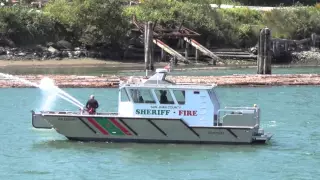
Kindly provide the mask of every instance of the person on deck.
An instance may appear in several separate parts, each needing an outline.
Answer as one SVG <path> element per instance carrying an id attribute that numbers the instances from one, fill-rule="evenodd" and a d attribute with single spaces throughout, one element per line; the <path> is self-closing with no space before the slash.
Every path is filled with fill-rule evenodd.
<path id="1" fill-rule="evenodd" d="M 168 104 L 167 91 L 163 90 L 160 90 L 161 95 L 160 96 L 160 103 L 163 104 Z"/>
<path id="2" fill-rule="evenodd" d="M 99 105 L 97 101 L 94 97 L 94 95 L 91 95 L 89 100 L 87 101 L 86 106 L 87 110 L 89 114 L 94 114 L 96 113 L 96 109 L 100 106 Z"/>

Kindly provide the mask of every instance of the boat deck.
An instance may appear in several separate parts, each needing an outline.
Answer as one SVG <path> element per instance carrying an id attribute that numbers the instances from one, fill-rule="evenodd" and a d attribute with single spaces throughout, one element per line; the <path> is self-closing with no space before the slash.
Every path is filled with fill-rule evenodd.
<path id="1" fill-rule="evenodd" d="M 153 116 L 147 117 L 133 117 L 121 116 L 116 112 L 110 112 L 98 113 L 93 115 L 85 113 L 76 112 L 72 111 L 64 111 L 58 112 L 48 111 L 44 111 L 46 112 L 41 112 L 41 116 L 47 116 L 62 117 L 81 118 L 89 117 L 94 118 L 109 117 L 121 119 L 132 119 L 137 120 L 141 119 L 160 120 L 173 120 L 182 121 L 185 125 L 185 122 L 181 119 L 165 117 L 166 118 L 160 117 L 151 117 Z M 217 121 L 216 120 L 212 126 L 191 126 L 189 127 L 200 128 L 224 128 L 243 129 L 253 129 L 258 127 L 260 125 L 256 124 L 255 126 L 223 126 L 223 124 L 221 123 L 217 123 Z"/>

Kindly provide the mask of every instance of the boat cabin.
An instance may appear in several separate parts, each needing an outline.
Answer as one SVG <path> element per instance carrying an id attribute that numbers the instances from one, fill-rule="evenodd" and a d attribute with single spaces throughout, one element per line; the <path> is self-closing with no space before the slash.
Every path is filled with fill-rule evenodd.
<path id="1" fill-rule="evenodd" d="M 127 82 L 121 85 L 119 89 L 118 112 L 120 116 L 141 117 L 148 117 L 152 118 L 154 117 L 167 119 L 174 118 L 181 118 L 190 126 L 213 126 L 214 122 L 217 118 L 217 113 L 221 106 L 214 90 L 215 86 L 185 85 L 176 84 L 165 79 L 167 72 L 166 70 L 160 69 L 151 77 L 144 82 L 138 83 L 133 83 Z"/>

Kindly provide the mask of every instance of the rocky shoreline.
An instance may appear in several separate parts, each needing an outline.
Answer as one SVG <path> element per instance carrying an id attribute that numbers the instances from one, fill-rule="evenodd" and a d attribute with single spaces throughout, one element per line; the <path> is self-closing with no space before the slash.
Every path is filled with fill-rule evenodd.
<path id="1" fill-rule="evenodd" d="M 78 59 L 81 58 L 106 59 L 113 59 L 116 61 L 124 61 L 120 52 L 113 52 L 110 50 L 88 50 L 84 47 L 79 47 L 71 48 L 66 41 L 62 41 L 65 46 L 50 46 L 46 47 L 38 45 L 32 48 L 20 48 L 0 47 L 0 60 L 17 61 L 39 60 L 37 61 L 53 60 Z M 285 64 L 291 64 L 300 65 L 316 65 L 320 64 L 320 52 L 312 50 L 312 51 L 291 52 L 289 55 L 291 60 Z M 218 66 L 225 65 L 255 65 L 257 61 L 253 60 L 223 59 L 216 63 Z M 143 60 L 141 58 L 141 63 Z"/>
<path id="2" fill-rule="evenodd" d="M 316 50 L 317 51 L 311 50 L 313 51 L 307 51 L 295 52 L 291 53 L 292 59 L 291 64 L 299 64 L 304 65 L 302 64 L 309 65 L 319 65 L 320 63 L 320 52 Z"/>
<path id="3" fill-rule="evenodd" d="M 102 58 L 117 59 L 121 59 L 121 53 L 118 52 L 106 47 L 101 48 L 89 49 L 85 47 L 74 47 L 67 41 L 62 40 L 55 43 L 48 43 L 46 46 L 40 45 L 25 48 L 23 47 L 7 47 L 9 46 L 1 47 L 0 45 L 0 60 L 10 60 L 14 61 L 21 60 L 48 60 L 55 59 L 62 60 L 66 58 L 70 58 L 74 59 L 79 58 Z"/>

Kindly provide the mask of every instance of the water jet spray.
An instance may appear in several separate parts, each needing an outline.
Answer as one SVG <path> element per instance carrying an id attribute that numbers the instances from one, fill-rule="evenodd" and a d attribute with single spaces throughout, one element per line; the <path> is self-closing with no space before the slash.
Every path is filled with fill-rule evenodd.
<path id="1" fill-rule="evenodd" d="M 67 101 L 81 109 L 85 106 L 84 105 L 76 99 L 55 85 L 55 84 L 53 80 L 47 77 L 41 79 L 40 84 L 37 84 L 35 83 L 22 78 L 17 77 L 9 74 L 0 73 L 0 77 L 1 76 L 10 80 L 15 80 L 31 86 L 36 87 L 40 89 L 45 93 L 47 93 L 47 96 L 46 101 L 43 106 L 43 110 L 49 110 L 54 102 L 55 101 L 57 96 Z"/>

